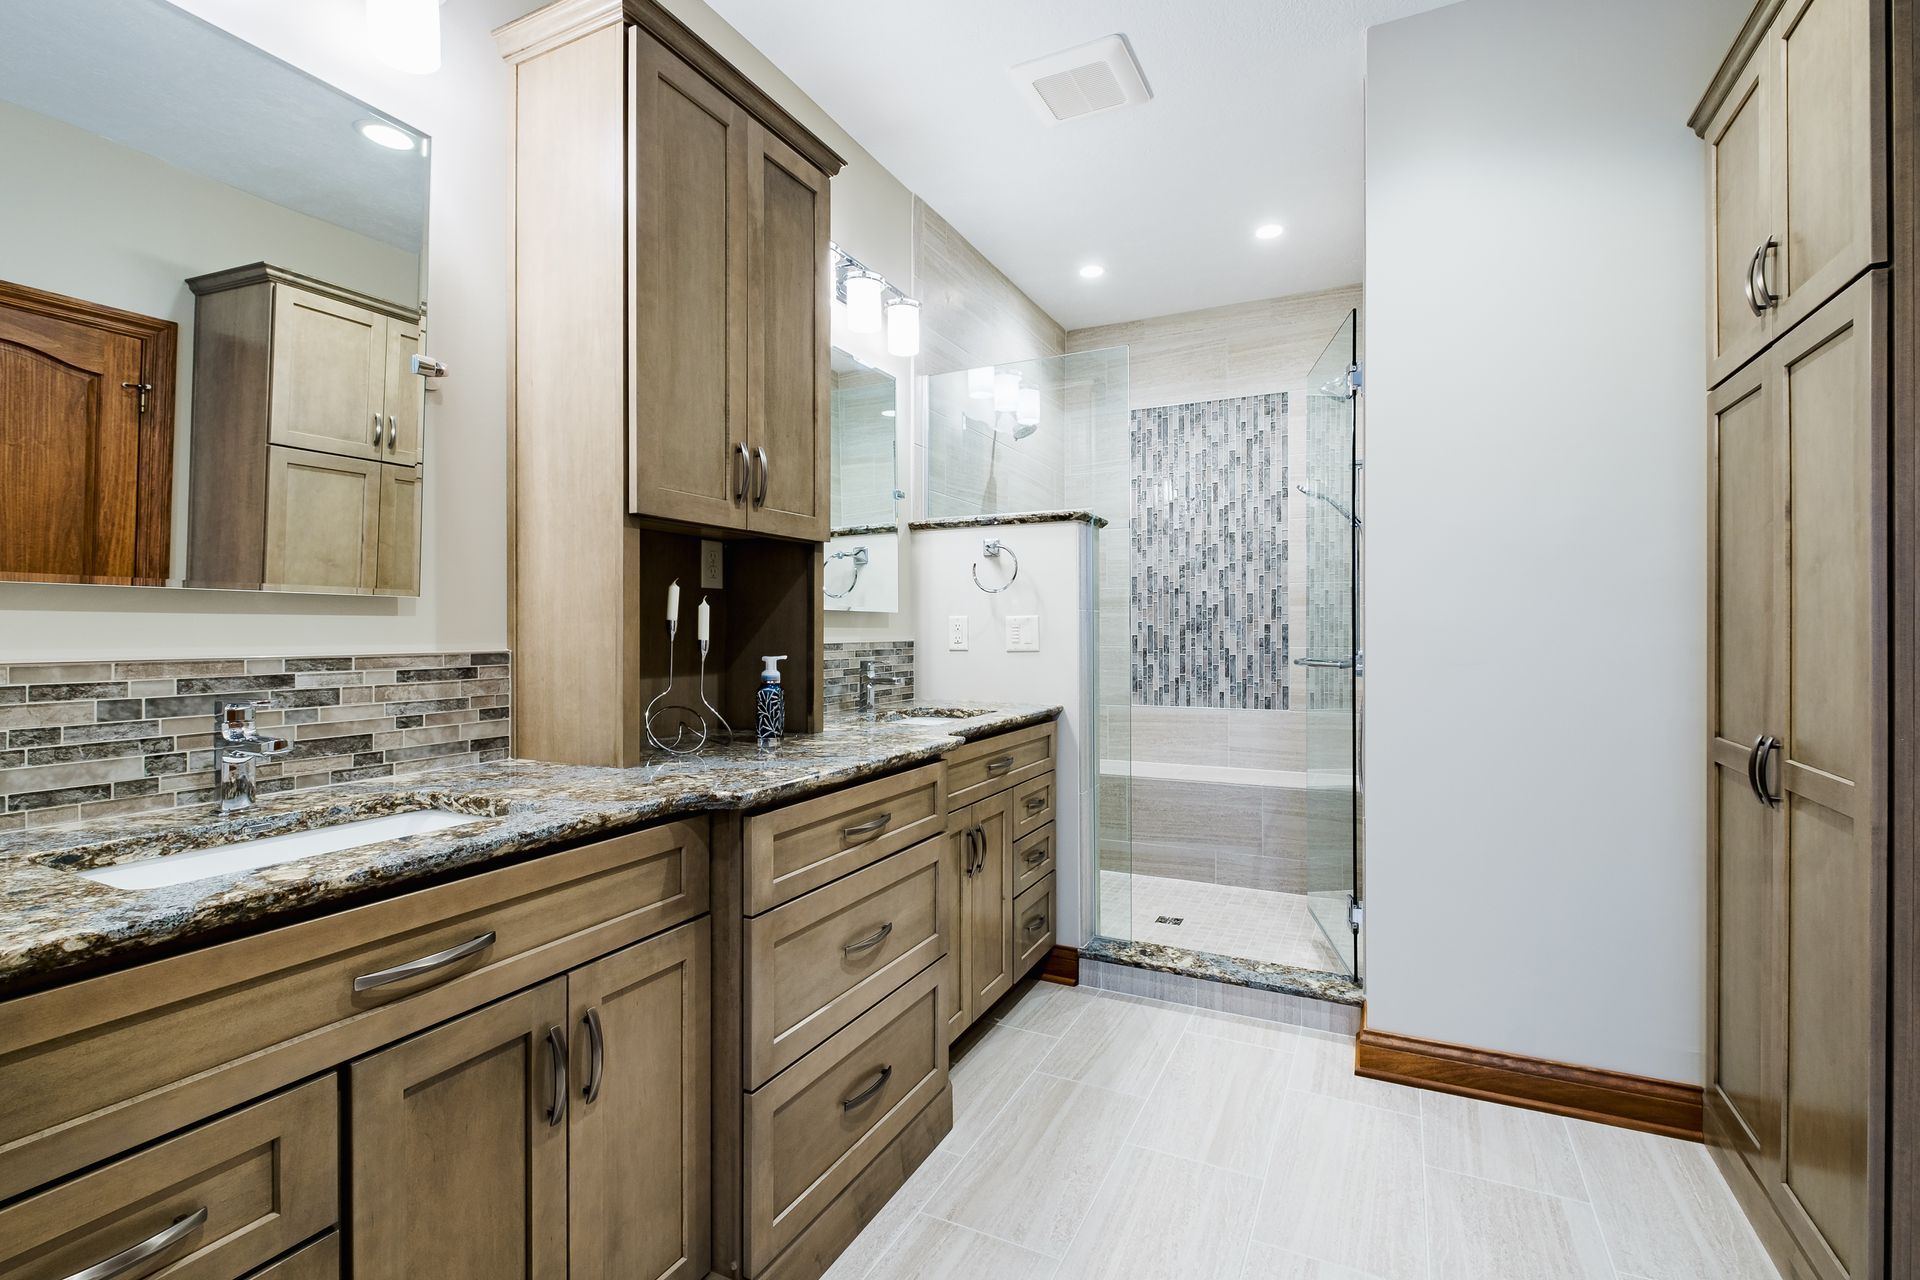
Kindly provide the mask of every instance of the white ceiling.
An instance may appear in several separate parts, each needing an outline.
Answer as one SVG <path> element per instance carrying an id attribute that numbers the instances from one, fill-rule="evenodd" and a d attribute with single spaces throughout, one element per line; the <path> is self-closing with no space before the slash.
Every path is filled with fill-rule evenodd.
<path id="1" fill-rule="evenodd" d="M 1070 329 L 1358 283 L 1362 275 L 1364 33 L 1366 27 L 1443 6 L 1453 0 L 973 0 L 964 3 L 840 0 L 830 6 L 782 0 L 709 0 L 720 14 L 773 61 L 899 179 L 933 206 L 1048 312 Z M 1127 35 L 1154 95 L 1152 102 L 1056 124 L 1042 117 L 1008 67 L 1115 31 Z M 1286 228 L 1279 240 L 1256 243 L 1251 230 L 1270 220 Z M 1108 268 L 1102 280 L 1082 282 L 1076 271 L 1089 261 Z"/>
<path id="2" fill-rule="evenodd" d="M 415 253 L 421 252 L 427 214 L 427 161 L 420 153 L 382 149 L 364 139 L 352 126 L 373 113 L 363 103 L 160 0 L 6 0 L 0 7 L 0 97 L 261 198 Z"/>

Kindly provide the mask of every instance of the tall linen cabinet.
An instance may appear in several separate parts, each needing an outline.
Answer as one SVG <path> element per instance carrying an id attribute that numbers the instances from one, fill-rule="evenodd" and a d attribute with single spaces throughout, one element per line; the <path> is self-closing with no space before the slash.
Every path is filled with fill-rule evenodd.
<path id="1" fill-rule="evenodd" d="M 1892 280 L 1885 199 L 1888 174 L 1886 0 L 1761 0 L 1692 121 L 1709 151 L 1709 352 L 1708 955 L 1705 1127 L 1711 1150 L 1782 1274 L 1792 1280 L 1864 1280 L 1887 1276 L 1888 774 L 1890 307 Z"/>

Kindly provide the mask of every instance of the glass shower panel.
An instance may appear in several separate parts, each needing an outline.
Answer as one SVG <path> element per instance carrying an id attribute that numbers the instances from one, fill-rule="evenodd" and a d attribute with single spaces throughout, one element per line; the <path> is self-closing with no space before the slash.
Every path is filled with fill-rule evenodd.
<path id="1" fill-rule="evenodd" d="M 1350 313 L 1314 368 L 1301 401 L 1306 418 L 1304 475 L 1295 488 L 1305 507 L 1304 634 L 1294 648 L 1304 709 L 1307 775 L 1306 820 L 1307 882 L 1310 914 L 1348 973 L 1357 973 L 1357 933 L 1348 922 L 1357 883 L 1357 789 L 1359 680 L 1363 656 L 1359 648 L 1357 569 L 1361 530 L 1356 463 L 1356 406 L 1352 376 L 1357 367 L 1357 314 Z"/>

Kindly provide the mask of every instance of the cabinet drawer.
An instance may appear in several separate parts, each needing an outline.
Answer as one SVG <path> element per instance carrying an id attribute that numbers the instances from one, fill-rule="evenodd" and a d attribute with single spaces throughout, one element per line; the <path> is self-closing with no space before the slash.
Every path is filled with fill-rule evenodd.
<path id="1" fill-rule="evenodd" d="M 1056 812 L 1056 774 L 1051 771 L 1014 786 L 1012 796 L 1013 836 L 1016 841 L 1033 833 L 1055 820 Z"/>
<path id="2" fill-rule="evenodd" d="M 1050 722 L 969 743 L 948 754 L 948 810 L 961 808 L 1054 768 L 1056 724 Z"/>
<path id="3" fill-rule="evenodd" d="M 340 1280 L 340 1244 L 338 1232 L 330 1232 L 293 1253 L 251 1274 L 247 1280 Z"/>
<path id="4" fill-rule="evenodd" d="M 947 1038 L 940 1021 L 936 966 L 926 970 L 761 1089 L 746 1096 L 744 1148 L 748 1272 L 757 1274 L 816 1216 L 947 1086 Z"/>
<path id="5" fill-rule="evenodd" d="M 63 1280 L 137 1249 L 150 1251 L 151 1263 L 128 1258 L 127 1274 L 147 1276 L 161 1269 L 180 1280 L 234 1280 L 338 1220 L 338 1086 L 329 1074 L 0 1209 L 0 1276 L 7 1280 Z"/>
<path id="6" fill-rule="evenodd" d="M 745 923 L 745 1011 L 747 1034 L 747 1088 L 757 1088 L 944 954 L 941 858 L 942 837 L 934 838 Z"/>
<path id="7" fill-rule="evenodd" d="M 1054 945 L 1056 930 L 1053 875 L 1049 876 L 1017 897 L 1014 904 L 1015 958 L 1014 970 L 1016 977 L 1023 976 L 1043 959 Z"/>
<path id="8" fill-rule="evenodd" d="M 745 819 L 744 828 L 746 867 L 746 914 L 757 915 L 945 830 L 945 766 L 937 762 Z"/>
<path id="9" fill-rule="evenodd" d="M 709 825 L 703 818 L 628 834 L 505 868 L 0 1003 L 0 1199 L 4 1199 L 522 988 L 706 911 Z M 400 977 L 395 969 L 451 953 L 446 962 Z"/>
<path id="10" fill-rule="evenodd" d="M 1014 843 L 1014 882 L 1013 891 L 1016 897 L 1052 874 L 1055 868 L 1055 829 L 1052 823 L 1048 824 L 1021 837 Z"/>

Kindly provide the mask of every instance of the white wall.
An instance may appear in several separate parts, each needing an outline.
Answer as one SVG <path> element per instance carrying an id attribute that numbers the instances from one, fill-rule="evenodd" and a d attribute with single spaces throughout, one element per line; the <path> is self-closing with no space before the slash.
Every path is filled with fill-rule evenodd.
<path id="1" fill-rule="evenodd" d="M 1056 880 L 1057 942 L 1076 947 L 1084 941 L 1090 902 L 1081 890 L 1088 874 L 1092 793 L 1098 764 L 1091 756 L 1094 703 L 1092 571 L 1095 533 L 1090 525 L 1071 521 L 916 531 L 911 546 L 915 587 L 909 612 L 916 634 L 915 701 L 928 705 L 969 705 L 976 702 L 1063 705 L 1057 741 Z M 1006 591 L 988 595 L 973 583 L 973 566 L 979 562 L 981 580 L 992 585 L 1004 580 L 1008 569 L 982 558 L 982 543 L 989 538 L 1003 538 L 1020 563 L 1017 577 Z M 1008 615 L 1039 615 L 1040 649 L 1036 652 L 1007 653 L 1004 628 Z M 968 617 L 969 649 L 955 653 L 947 648 L 948 620 L 955 615 Z"/>
<path id="2" fill-rule="evenodd" d="M 1745 0 L 1468 0 L 1371 31 L 1367 91 L 1367 607 L 1366 854 L 1368 1024 L 1378 1029 L 1686 1081 L 1701 1079 L 1704 945 L 1704 157 L 1684 122 L 1747 11 Z"/>
<path id="3" fill-rule="evenodd" d="M 20 584 L 0 584 L 0 661 L 66 658 L 494 649 L 505 645 L 505 393 L 507 356 L 509 77 L 491 38 L 491 29 L 532 7 L 527 0 L 459 0 L 444 10 L 444 68 L 432 77 L 412 77 L 384 69 L 365 52 L 362 0 L 309 0 L 297 5 L 241 0 L 178 0 L 180 6 L 433 136 L 428 321 L 432 352 L 449 363 L 453 374 L 430 392 L 422 596 L 416 601 L 274 594 Z"/>

